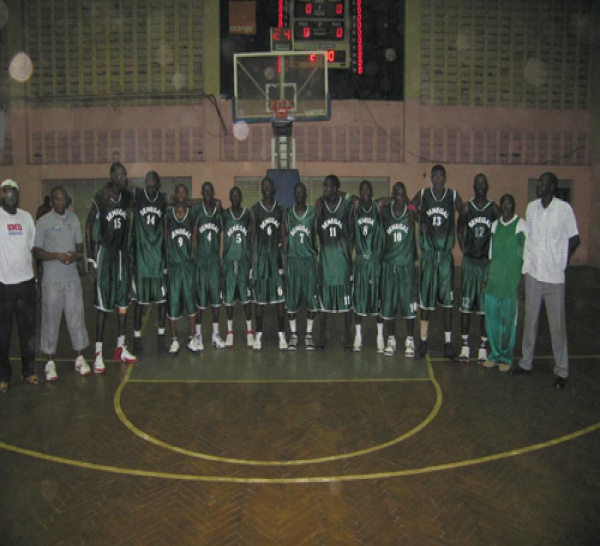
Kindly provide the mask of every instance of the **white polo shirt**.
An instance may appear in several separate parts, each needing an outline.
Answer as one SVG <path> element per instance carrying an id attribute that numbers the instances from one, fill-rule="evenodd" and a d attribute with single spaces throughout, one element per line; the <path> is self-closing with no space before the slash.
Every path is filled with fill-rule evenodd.
<path id="1" fill-rule="evenodd" d="M 526 211 L 527 231 L 524 253 L 523 273 L 528 274 L 537 280 L 542 282 L 558 284 L 565 282 L 565 272 L 568 258 L 569 238 L 578 235 L 578 228 L 573 210 L 569 204 L 559 199 L 554 197 L 546 209 L 542 206 L 541 199 L 537 199 L 529 203 Z"/>
<path id="2" fill-rule="evenodd" d="M 35 226 L 32 216 L 27 212 L 19 208 L 13 216 L 0 207 L 0 282 L 4 284 L 17 284 L 32 279 L 34 275 L 31 251 L 34 243 L 35 233 Z"/>

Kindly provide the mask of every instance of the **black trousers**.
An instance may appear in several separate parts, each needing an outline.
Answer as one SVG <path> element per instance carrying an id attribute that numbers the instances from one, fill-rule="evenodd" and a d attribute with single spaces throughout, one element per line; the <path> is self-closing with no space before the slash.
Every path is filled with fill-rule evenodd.
<path id="1" fill-rule="evenodd" d="M 9 382 L 12 374 L 12 369 L 9 358 L 10 343 L 12 334 L 13 315 L 16 319 L 17 327 L 20 342 L 20 348 L 22 364 L 22 376 L 27 377 L 35 373 L 36 339 L 36 303 L 37 299 L 34 278 L 30 280 L 16 284 L 0 284 L 0 381 Z"/>

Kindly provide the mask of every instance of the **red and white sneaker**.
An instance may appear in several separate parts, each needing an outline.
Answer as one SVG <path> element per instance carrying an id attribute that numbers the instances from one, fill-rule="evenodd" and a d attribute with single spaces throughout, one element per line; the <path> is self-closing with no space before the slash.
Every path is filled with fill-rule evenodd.
<path id="1" fill-rule="evenodd" d="M 227 331 L 226 336 L 225 343 L 225 347 L 228 348 L 232 348 L 234 345 L 234 332 L 232 331 Z"/>
<path id="2" fill-rule="evenodd" d="M 91 375 L 91 371 L 89 366 L 85 359 L 81 354 L 76 359 L 74 368 L 76 372 L 82 376 L 87 376 Z"/>
<path id="3" fill-rule="evenodd" d="M 51 382 L 57 381 L 58 379 L 58 375 L 57 375 L 55 362 L 51 360 L 48 360 L 45 366 L 45 373 L 46 381 Z"/>
<path id="4" fill-rule="evenodd" d="M 127 349 L 126 344 L 121 347 L 117 347 L 114 354 L 114 360 L 123 362 L 127 364 L 135 364 L 138 360 L 136 356 L 130 353 Z"/>
<path id="5" fill-rule="evenodd" d="M 103 374 L 106 370 L 104 362 L 102 353 L 96 353 L 95 359 L 93 365 L 93 369 L 94 373 L 99 374 Z"/>
<path id="6" fill-rule="evenodd" d="M 247 347 L 251 349 L 255 348 L 254 347 L 254 331 L 250 330 L 248 330 L 247 333 Z"/>

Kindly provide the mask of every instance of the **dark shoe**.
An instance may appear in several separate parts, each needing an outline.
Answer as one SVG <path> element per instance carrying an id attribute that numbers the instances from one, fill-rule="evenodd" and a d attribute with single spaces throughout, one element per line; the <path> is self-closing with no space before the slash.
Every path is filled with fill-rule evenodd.
<path id="1" fill-rule="evenodd" d="M 133 339 L 133 346 L 132 344 L 133 353 L 140 359 L 143 353 L 143 343 L 142 338 L 137 338 L 137 337 Z"/>
<path id="2" fill-rule="evenodd" d="M 158 336 L 157 337 L 157 353 L 162 356 L 166 355 L 168 354 L 168 350 L 165 338 L 165 335 L 160 335 Z"/>
<path id="3" fill-rule="evenodd" d="M 23 378 L 24 383 L 34 386 L 38 386 L 40 384 L 40 380 L 38 376 L 36 374 L 32 374 Z"/>
<path id="4" fill-rule="evenodd" d="M 555 376 L 554 382 L 553 385 L 556 390 L 562 390 L 565 388 L 566 382 L 566 378 L 558 377 L 560 376 Z"/>
<path id="5" fill-rule="evenodd" d="M 10 389 L 10 383 L 6 381 L 0 381 L 0 394 L 7 394 Z"/>
<path id="6" fill-rule="evenodd" d="M 456 353 L 452 344 L 452 343 L 448 342 L 444 344 L 443 353 L 443 357 L 452 360 L 454 360 L 456 356 Z"/>
<path id="7" fill-rule="evenodd" d="M 417 357 L 420 359 L 424 358 L 427 354 L 428 350 L 428 344 L 427 340 L 420 339 L 420 343 Z"/>
<path id="8" fill-rule="evenodd" d="M 511 368 L 509 372 L 509 375 L 529 375 L 531 374 L 531 370 L 526 370 L 519 365 L 518 364 L 514 364 Z"/>

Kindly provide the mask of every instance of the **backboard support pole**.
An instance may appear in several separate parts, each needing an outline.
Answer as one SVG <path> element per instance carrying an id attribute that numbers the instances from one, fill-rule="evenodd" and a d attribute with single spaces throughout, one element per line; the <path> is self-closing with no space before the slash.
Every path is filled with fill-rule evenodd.
<path id="1" fill-rule="evenodd" d="M 290 120 L 279 120 L 272 122 L 273 135 L 271 143 L 271 167 L 274 169 L 296 169 L 295 146 L 295 141 L 292 135 L 292 128 L 293 122 Z"/>

